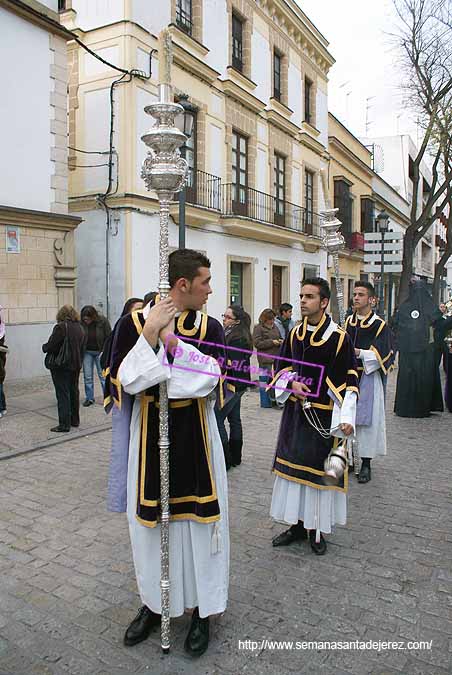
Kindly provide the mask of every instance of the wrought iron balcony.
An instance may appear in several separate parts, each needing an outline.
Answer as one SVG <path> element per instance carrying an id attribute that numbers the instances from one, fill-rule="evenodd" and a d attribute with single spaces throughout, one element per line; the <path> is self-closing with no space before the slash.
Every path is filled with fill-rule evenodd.
<path id="1" fill-rule="evenodd" d="M 221 211 L 221 178 L 199 170 L 195 171 L 190 171 L 186 188 L 186 202 L 190 204 L 200 206 L 211 209 Z"/>
<path id="2" fill-rule="evenodd" d="M 283 227 L 320 238 L 320 218 L 317 213 L 311 212 L 302 207 L 251 188 L 237 187 L 233 183 L 222 184 L 222 216 L 238 216 L 269 224 Z"/>

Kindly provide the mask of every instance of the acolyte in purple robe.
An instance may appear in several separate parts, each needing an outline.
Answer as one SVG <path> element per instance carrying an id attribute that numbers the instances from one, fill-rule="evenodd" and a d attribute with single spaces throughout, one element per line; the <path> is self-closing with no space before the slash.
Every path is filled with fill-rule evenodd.
<path id="1" fill-rule="evenodd" d="M 385 388 L 387 374 L 392 370 L 394 361 L 393 338 L 391 330 L 383 319 L 371 311 L 364 317 L 360 319 L 355 312 L 346 319 L 345 328 L 352 342 L 354 348 L 373 351 L 380 364 L 379 373 Z M 371 426 L 372 418 L 374 394 L 374 388 L 372 378 L 365 376 L 362 360 L 358 358 L 358 371 L 360 378 L 360 395 L 357 407 L 356 422 L 357 426 Z"/>
<path id="2" fill-rule="evenodd" d="M 204 399 L 189 399 L 169 402 L 170 470 L 170 519 L 186 518 L 204 522 L 210 522 L 219 518 L 219 508 L 214 482 L 210 468 L 210 453 Z M 134 397 L 129 396 L 123 391 L 118 375 L 122 361 L 138 340 L 145 322 L 143 311 L 139 310 L 123 317 L 118 324 L 112 341 L 106 371 L 104 407 L 109 410 L 113 402 L 123 413 L 118 419 L 117 435 L 113 440 L 109 478 L 108 507 L 117 511 L 127 506 L 127 471 L 130 422 Z M 139 472 L 138 479 L 140 487 L 137 502 L 137 518 L 152 527 L 158 522 L 160 511 L 159 503 L 160 493 L 159 452 L 158 444 L 159 390 L 158 384 L 142 393 Z M 175 333 L 182 341 L 188 337 L 203 354 L 224 359 L 224 332 L 218 321 L 202 313 L 200 323 L 196 325 L 197 311 L 186 311 L 179 316 L 176 322 Z"/>
<path id="3" fill-rule="evenodd" d="M 339 404 L 342 404 L 346 390 L 359 392 L 357 364 L 352 344 L 345 331 L 337 326 L 330 332 L 331 318 L 325 314 L 314 331 L 307 331 L 307 318 L 292 330 L 283 343 L 279 358 L 275 363 L 276 370 L 275 383 L 279 373 L 286 369 L 297 373 L 300 382 L 306 373 L 306 366 L 297 362 L 301 361 L 324 366 L 324 373 L 320 383 L 319 396 L 311 399 L 312 408 L 324 429 L 330 429 L 333 410 L 333 401 L 328 392 L 332 393 Z M 347 476 L 346 472 L 337 486 L 326 486 L 323 481 L 325 460 L 333 446 L 336 447 L 339 439 L 331 437 L 324 438 L 309 423 L 303 410 L 301 400 L 291 395 L 286 402 L 281 422 L 273 466 L 273 472 L 285 479 L 317 488 L 345 491 Z M 286 366 L 293 359 L 292 366 Z"/>

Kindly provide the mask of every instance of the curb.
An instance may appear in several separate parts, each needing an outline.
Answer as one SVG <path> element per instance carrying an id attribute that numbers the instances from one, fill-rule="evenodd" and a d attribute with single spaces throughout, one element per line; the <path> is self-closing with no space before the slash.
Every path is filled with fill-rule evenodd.
<path id="1" fill-rule="evenodd" d="M 28 448 L 20 449 L 11 452 L 7 454 L 0 454 L 0 461 L 10 459 L 36 451 L 53 447 L 58 445 L 106 431 L 111 429 L 111 423 L 108 424 L 89 429 L 61 438 L 57 438 L 44 441 Z"/>

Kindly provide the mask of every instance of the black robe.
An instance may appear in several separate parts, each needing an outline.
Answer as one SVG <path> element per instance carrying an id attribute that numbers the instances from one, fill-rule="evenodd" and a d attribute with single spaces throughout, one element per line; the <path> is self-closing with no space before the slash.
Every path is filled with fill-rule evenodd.
<path id="1" fill-rule="evenodd" d="M 206 400 L 202 399 L 169 400 L 170 476 L 170 520 L 194 520 L 198 522 L 212 522 L 218 520 L 220 515 L 215 485 L 211 471 L 211 462 L 206 413 Z M 159 386 L 155 385 L 141 394 L 141 425 L 137 499 L 137 517 L 143 524 L 152 527 L 158 523 L 160 514 L 159 429 Z M 105 372 L 105 407 L 111 406 L 112 401 L 121 408 L 122 388 L 117 375 L 122 361 L 138 340 L 145 322 L 142 309 L 122 318 L 117 326 L 109 357 L 109 365 Z M 181 314 L 176 321 L 175 333 L 182 341 L 186 340 L 204 354 L 221 360 L 225 360 L 223 328 L 217 320 L 200 312 L 201 322 L 196 326 L 197 311 L 188 311 Z"/>
<path id="2" fill-rule="evenodd" d="M 438 317 L 439 311 L 435 306 L 423 282 L 416 281 L 410 284 L 409 297 L 400 307 L 394 319 L 394 324 L 399 352 L 399 363 L 394 411 L 399 417 L 420 418 L 429 416 L 431 411 L 443 411 L 443 404 L 439 371 L 439 367 L 433 335 L 433 324 Z"/>
<path id="3" fill-rule="evenodd" d="M 307 331 L 307 319 L 293 329 L 283 343 L 279 357 L 275 362 L 276 373 L 272 384 L 278 385 L 284 372 L 296 372 L 299 381 L 304 381 L 318 396 L 310 398 L 313 409 L 324 428 L 330 429 L 333 410 L 333 401 L 328 393 L 329 388 L 340 405 L 347 390 L 359 392 L 357 365 L 353 347 L 349 338 L 344 330 L 336 326 L 329 337 L 324 336 L 332 321 L 329 315 L 325 315 L 313 332 Z M 323 438 L 307 421 L 300 399 L 291 395 L 285 405 L 280 427 L 273 467 L 273 473 L 286 479 L 317 488 L 343 491 L 347 491 L 347 470 L 337 486 L 326 486 L 323 481 L 325 460 L 333 446 L 336 448 L 340 439 L 333 437 Z M 323 374 L 318 378 L 319 371 L 314 366 L 322 365 L 324 369 Z M 310 366 L 302 365 L 299 361 L 314 364 Z"/>

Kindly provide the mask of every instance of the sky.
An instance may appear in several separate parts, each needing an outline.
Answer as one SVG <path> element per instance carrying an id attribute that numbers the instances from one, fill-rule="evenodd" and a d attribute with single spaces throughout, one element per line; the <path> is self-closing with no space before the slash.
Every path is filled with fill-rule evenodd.
<path id="1" fill-rule="evenodd" d="M 406 113 L 400 86 L 404 78 L 398 66 L 399 59 L 390 34 L 397 30 L 397 18 L 391 0 L 296 0 L 299 6 L 330 43 L 329 50 L 336 62 L 329 72 L 329 110 L 359 138 L 366 136 L 366 117 L 368 136 L 373 137 L 409 133 L 416 144 L 418 139 L 414 113 Z"/>

